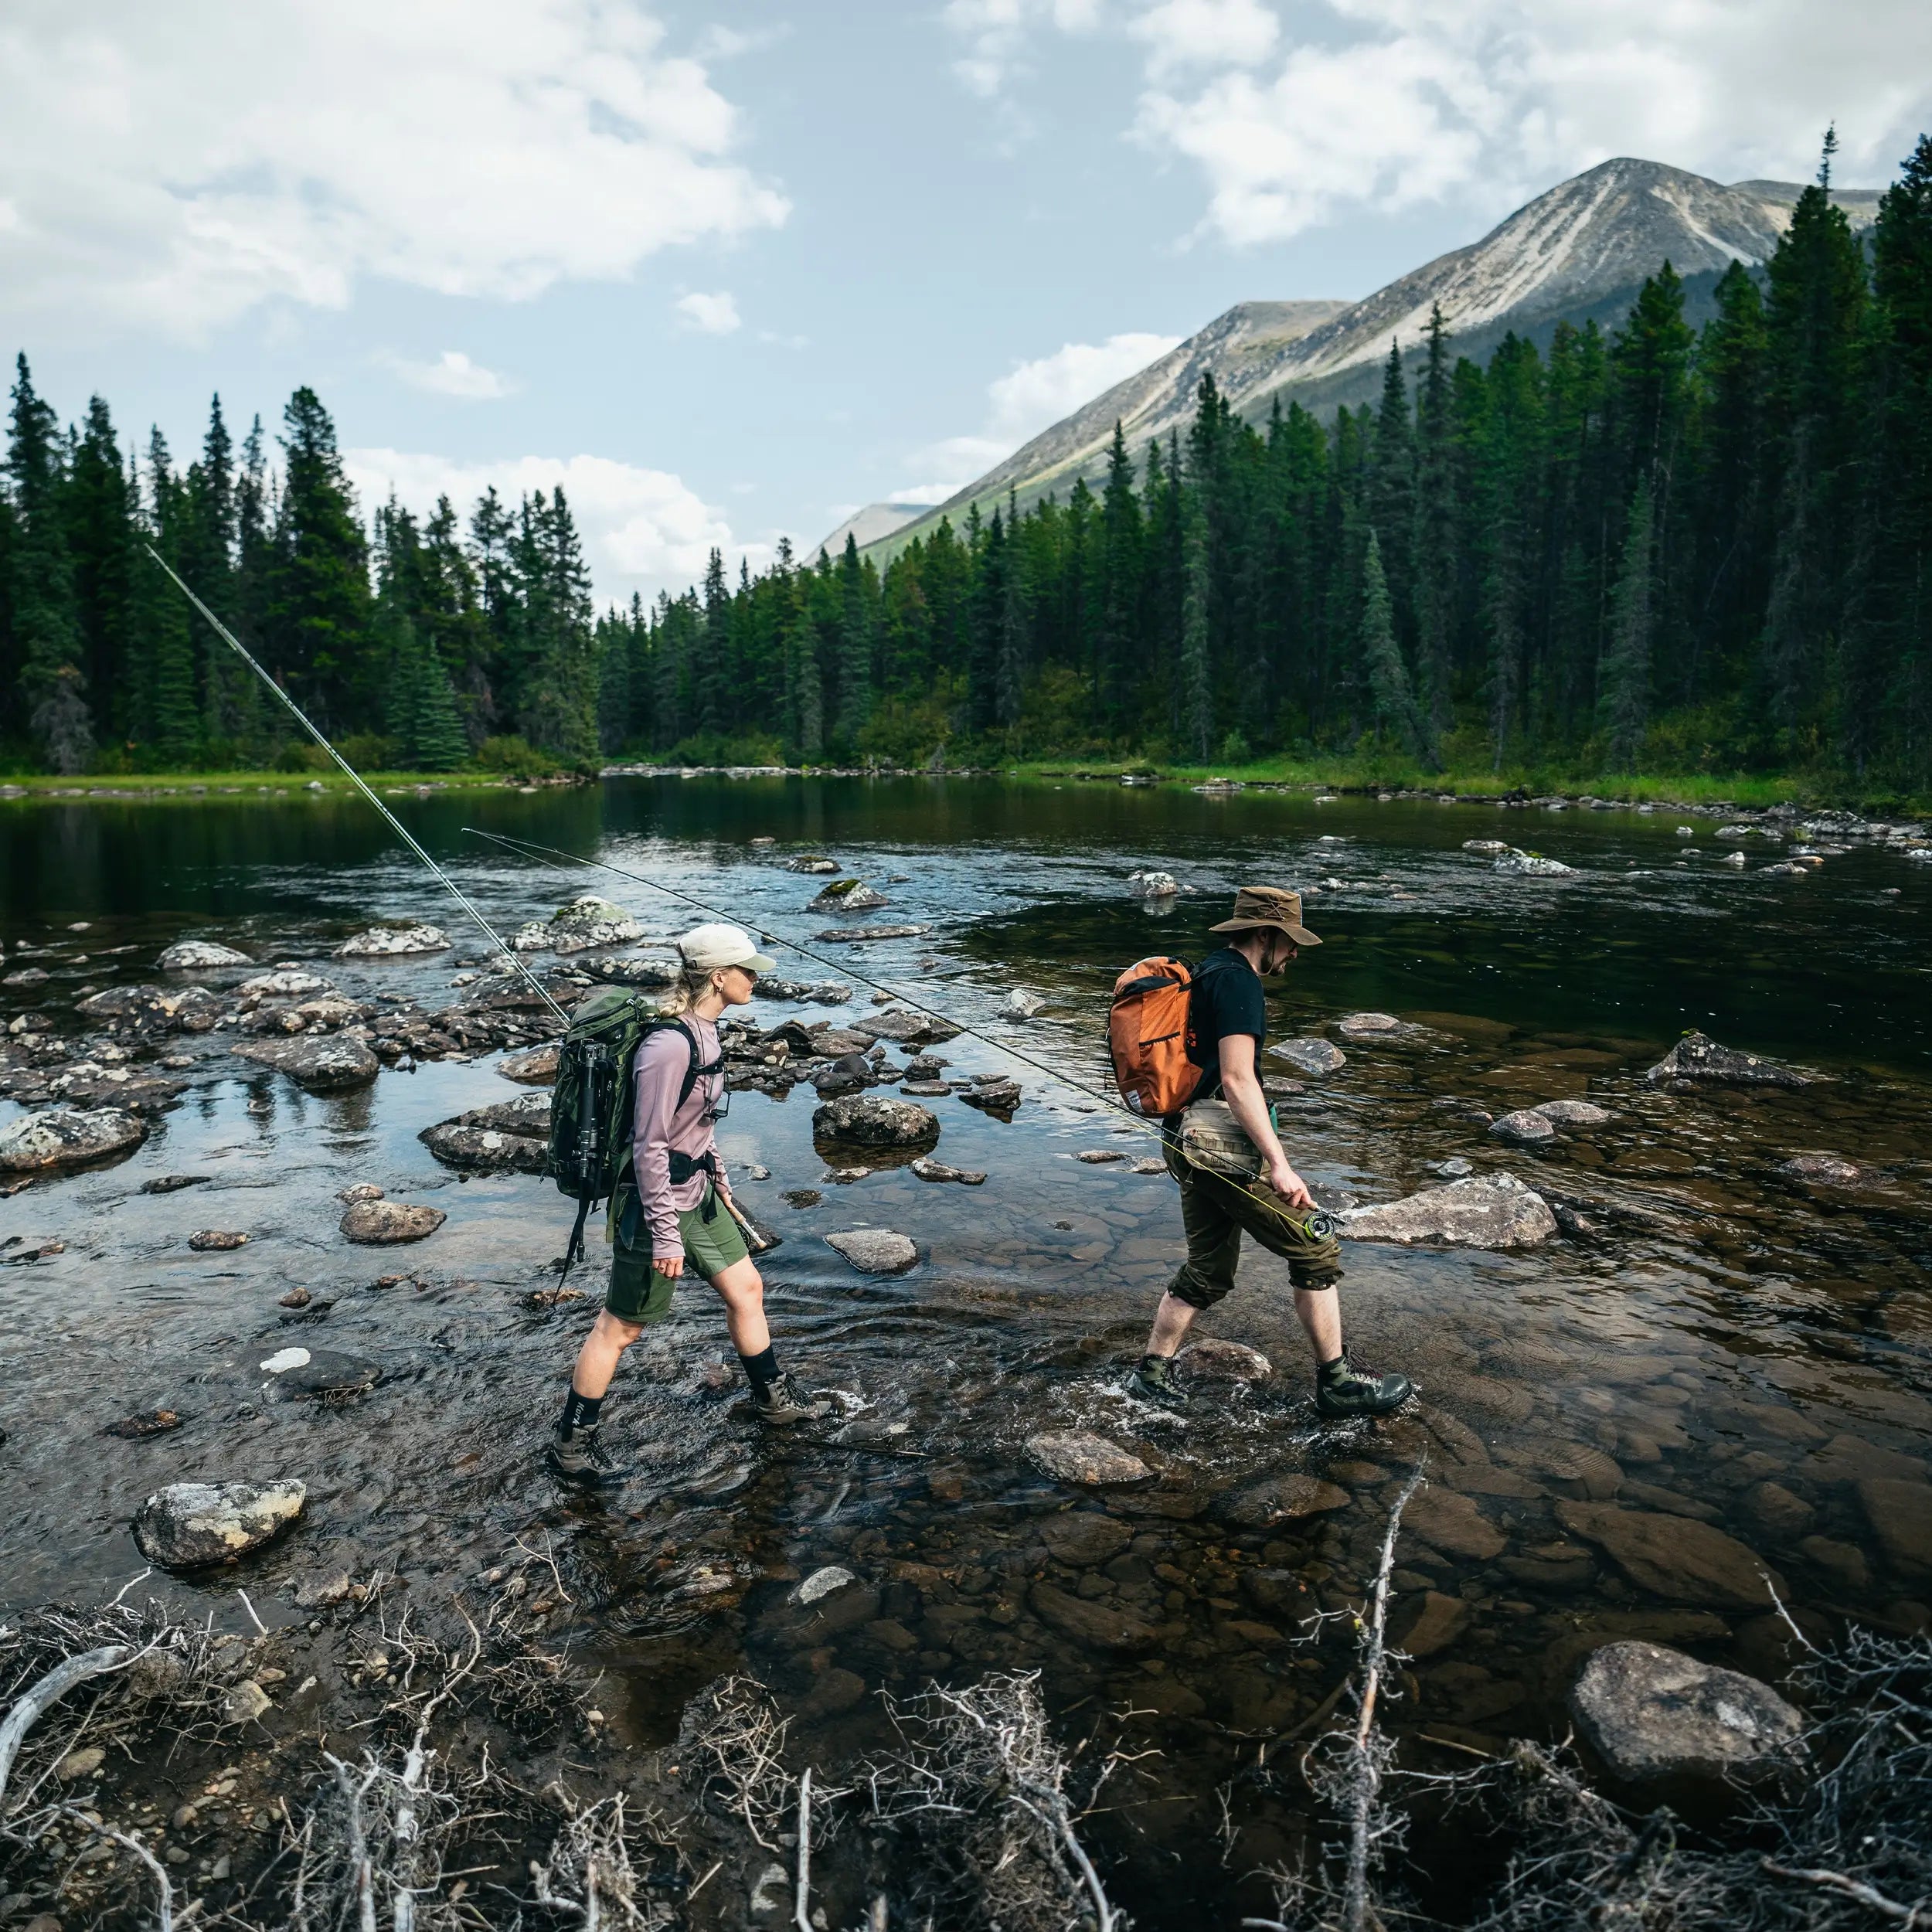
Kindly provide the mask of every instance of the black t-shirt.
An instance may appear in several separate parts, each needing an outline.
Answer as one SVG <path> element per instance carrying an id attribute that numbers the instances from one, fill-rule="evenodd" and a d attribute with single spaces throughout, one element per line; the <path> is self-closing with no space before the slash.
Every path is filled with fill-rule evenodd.
<path id="1" fill-rule="evenodd" d="M 1250 1035 L 1256 1040 L 1257 1063 L 1266 1035 L 1265 1000 L 1260 978 L 1243 954 L 1225 946 L 1206 957 L 1196 974 L 1190 1001 L 1189 1021 L 1185 1044 L 1189 1061 L 1204 1070 L 1196 1098 L 1217 1097 L 1222 1094 L 1219 1042 L 1230 1035 Z"/>

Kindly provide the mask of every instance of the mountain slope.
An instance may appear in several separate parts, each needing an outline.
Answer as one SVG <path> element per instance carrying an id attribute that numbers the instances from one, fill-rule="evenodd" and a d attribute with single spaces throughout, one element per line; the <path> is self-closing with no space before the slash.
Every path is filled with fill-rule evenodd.
<path id="1" fill-rule="evenodd" d="M 1506 332 L 1543 335 L 1560 319 L 1619 318 L 1644 280 L 1667 260 L 1694 287 L 1706 287 L 1734 259 L 1757 265 L 1774 250 L 1801 191 L 1799 185 L 1756 180 L 1728 186 L 1662 164 L 1625 158 L 1606 162 L 1536 197 L 1475 243 L 1441 256 L 1359 301 L 1240 304 L 1158 361 L 1036 437 L 945 503 L 881 541 L 880 559 L 947 514 L 957 522 L 970 502 L 988 509 L 1011 488 L 1023 502 L 1100 476 L 1117 417 L 1137 455 L 1151 438 L 1185 430 L 1201 372 L 1208 369 L 1240 413 L 1258 421 L 1278 397 L 1327 413 L 1373 396 L 1392 336 L 1408 355 L 1419 343 L 1433 306 L 1440 304 L 1459 352 L 1482 358 Z M 1855 226 L 1868 226 L 1876 215 L 1876 191 L 1834 192 Z"/>
<path id="2" fill-rule="evenodd" d="M 835 559 L 842 553 L 849 536 L 855 539 L 860 549 L 891 536 L 924 514 L 923 507 L 881 502 L 864 505 L 845 519 L 836 529 L 819 543 L 800 553 L 807 560 L 815 560 L 821 549 Z"/>

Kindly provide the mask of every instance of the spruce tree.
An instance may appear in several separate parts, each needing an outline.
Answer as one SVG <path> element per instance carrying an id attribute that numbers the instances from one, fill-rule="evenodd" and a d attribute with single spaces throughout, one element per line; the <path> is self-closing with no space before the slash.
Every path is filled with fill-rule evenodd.
<path id="1" fill-rule="evenodd" d="M 292 394 L 284 415 L 284 485 L 274 541 L 274 587 L 268 622 L 268 668 L 289 686 L 322 731 L 332 736 L 366 724 L 381 715 L 380 659 L 366 648 L 370 611 L 367 544 L 337 447 L 334 423 L 313 390 L 304 386 Z"/>
<path id="2" fill-rule="evenodd" d="M 145 675 L 145 631 L 133 621 L 137 582 L 155 566 L 138 548 L 137 502 L 106 402 L 97 395 L 90 400 L 84 430 L 73 446 L 65 498 L 67 543 L 73 564 L 76 611 L 80 635 L 81 656 L 99 736 L 125 743 L 134 734 L 140 685 Z"/>
<path id="3" fill-rule="evenodd" d="M 1629 510 L 1627 531 L 1614 589 L 1607 645 L 1598 681 L 1599 724 L 1605 740 L 1607 768 L 1615 771 L 1634 771 L 1649 719 L 1654 595 L 1654 504 L 1650 477 L 1641 475 Z"/>
<path id="4" fill-rule="evenodd" d="M 834 736 L 840 743 L 855 752 L 873 707 L 873 666 L 876 652 L 876 579 L 859 556 L 855 537 L 849 532 L 838 566 L 839 649 L 838 666 L 837 718 Z"/>
<path id="5" fill-rule="evenodd" d="M 1378 534 L 1370 530 L 1363 563 L 1360 652 L 1378 731 L 1393 734 L 1426 768 L 1434 769 L 1436 763 L 1427 723 L 1417 704 L 1393 628 L 1392 602 L 1383 571 Z"/>
<path id="6" fill-rule="evenodd" d="M 1208 760 L 1213 743 L 1214 718 L 1209 665 L 1209 611 L 1210 590 L 1209 531 L 1204 492 L 1198 485 L 1184 488 L 1182 507 L 1182 584 L 1179 676 L 1182 733 L 1189 753 L 1200 762 Z"/>

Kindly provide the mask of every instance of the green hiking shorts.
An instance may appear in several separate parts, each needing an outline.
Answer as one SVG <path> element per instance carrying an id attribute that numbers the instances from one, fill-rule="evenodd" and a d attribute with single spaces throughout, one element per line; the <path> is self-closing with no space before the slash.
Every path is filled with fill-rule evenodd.
<path id="1" fill-rule="evenodd" d="M 1218 1174 L 1192 1166 L 1170 1139 L 1164 1137 L 1164 1155 L 1170 1172 L 1179 1185 L 1188 1257 L 1168 1285 L 1168 1293 L 1197 1309 L 1209 1309 L 1233 1290 L 1243 1233 L 1287 1263 L 1293 1287 L 1304 1291 L 1332 1288 L 1342 1277 L 1339 1243 L 1333 1236 L 1312 1241 L 1303 1230 L 1301 1217 L 1262 1187 L 1249 1192 Z"/>
<path id="2" fill-rule="evenodd" d="M 679 1213 L 679 1230 L 685 1257 L 685 1274 L 673 1280 L 655 1269 L 648 1226 L 640 1226 L 635 1243 L 626 1243 L 615 1229 L 619 1216 L 614 1216 L 611 1238 L 614 1250 L 606 1308 L 614 1318 L 628 1323 L 648 1325 L 668 1319 L 679 1281 L 694 1273 L 709 1281 L 748 1255 L 748 1247 L 739 1224 L 708 1186 L 698 1206 Z M 702 1212 L 707 1202 L 714 1205 L 713 1217 L 707 1223 Z"/>

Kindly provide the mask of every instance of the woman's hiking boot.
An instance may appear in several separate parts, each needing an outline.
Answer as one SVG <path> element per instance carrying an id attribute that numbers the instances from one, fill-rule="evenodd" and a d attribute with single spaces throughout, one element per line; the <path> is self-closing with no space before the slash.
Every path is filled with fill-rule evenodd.
<path id="1" fill-rule="evenodd" d="M 1179 1411 L 1187 1406 L 1189 1396 L 1175 1379 L 1173 1358 L 1150 1354 L 1145 1355 L 1128 1381 L 1128 1393 L 1139 1399 L 1172 1410 Z"/>
<path id="2" fill-rule="evenodd" d="M 1317 1411 L 1325 1418 L 1338 1420 L 1378 1417 L 1400 1408 L 1415 1393 L 1411 1379 L 1398 1372 L 1381 1373 L 1352 1362 L 1345 1350 L 1339 1358 L 1318 1368 L 1315 1396 Z"/>
<path id="3" fill-rule="evenodd" d="M 600 1438 L 598 1424 L 581 1424 L 567 1432 L 560 1422 L 553 1428 L 548 1451 L 553 1470 L 565 1478 L 591 1486 L 614 1486 L 624 1481 L 631 1472 L 615 1464 Z"/>
<path id="4" fill-rule="evenodd" d="M 769 1426 L 785 1426 L 823 1417 L 829 1406 L 825 1401 L 805 1396 L 789 1374 L 782 1372 L 768 1383 L 753 1386 L 753 1406 L 761 1420 Z"/>

